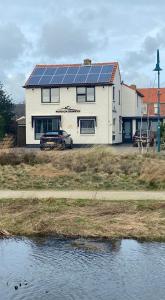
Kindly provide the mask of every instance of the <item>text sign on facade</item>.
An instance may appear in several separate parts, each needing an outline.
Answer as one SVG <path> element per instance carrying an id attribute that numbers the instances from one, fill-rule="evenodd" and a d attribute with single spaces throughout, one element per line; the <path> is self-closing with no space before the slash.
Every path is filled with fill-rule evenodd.
<path id="1" fill-rule="evenodd" d="M 56 110 L 57 113 L 70 113 L 71 111 L 71 113 L 75 112 L 79 112 L 81 111 L 76 109 L 69 107 L 71 106 L 66 106 L 66 107 Z"/>

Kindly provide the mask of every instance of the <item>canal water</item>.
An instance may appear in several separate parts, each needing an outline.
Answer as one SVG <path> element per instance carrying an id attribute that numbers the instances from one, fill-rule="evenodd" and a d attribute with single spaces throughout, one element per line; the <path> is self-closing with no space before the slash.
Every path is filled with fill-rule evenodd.
<path id="1" fill-rule="evenodd" d="M 4 239 L 0 239 L 0 300 L 16 300 L 14 299 L 27 300 L 47 299 L 56 300 L 80 300 L 78 299 L 91 300 L 165 300 L 165 243 L 158 243 L 138 242 L 134 240 L 120 240 L 115 242 L 75 240 L 62 240 L 50 237 L 51 238 L 40 238 L 26 239 L 28 238 Z"/>

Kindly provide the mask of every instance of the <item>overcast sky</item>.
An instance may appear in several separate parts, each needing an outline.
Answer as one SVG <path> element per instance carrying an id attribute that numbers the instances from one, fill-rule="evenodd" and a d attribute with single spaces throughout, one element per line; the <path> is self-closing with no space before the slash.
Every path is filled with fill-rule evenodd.
<path id="1" fill-rule="evenodd" d="M 156 49 L 160 48 L 161 66 L 164 70 L 161 74 L 161 79 L 162 85 L 165 85 L 165 0 L 140 0 L 136 1 L 132 0 L 79 0 L 0 0 L 0 10 L 1 14 L 0 23 L 0 81 L 4 84 L 5 88 L 12 96 L 15 102 L 20 102 L 24 100 L 24 92 L 22 86 L 36 63 L 81 63 L 85 57 L 91 58 L 93 62 L 114 61 L 119 62 L 123 80 L 128 84 L 135 83 L 139 87 L 152 87 L 156 84 L 155 75 L 152 71 L 155 66 L 156 60 Z"/>

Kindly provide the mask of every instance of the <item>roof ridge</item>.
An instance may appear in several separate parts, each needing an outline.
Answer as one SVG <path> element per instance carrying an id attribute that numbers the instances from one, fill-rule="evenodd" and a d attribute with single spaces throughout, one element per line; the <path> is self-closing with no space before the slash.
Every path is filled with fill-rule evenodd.
<path id="1" fill-rule="evenodd" d="M 36 64 L 35 68 L 36 67 L 70 67 L 74 66 L 72 67 L 81 66 L 92 66 L 99 65 L 97 66 L 102 65 L 113 65 L 117 66 L 118 64 L 118 62 L 100 62 L 98 63 L 93 63 L 90 65 L 84 65 L 83 63 L 81 64 Z"/>

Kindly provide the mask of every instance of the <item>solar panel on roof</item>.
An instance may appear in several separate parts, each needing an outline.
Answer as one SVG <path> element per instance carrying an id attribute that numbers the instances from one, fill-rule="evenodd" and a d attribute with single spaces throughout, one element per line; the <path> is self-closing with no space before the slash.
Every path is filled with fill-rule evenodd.
<path id="1" fill-rule="evenodd" d="M 64 84 L 73 84 L 74 83 L 75 75 L 65 75 L 62 82 Z"/>
<path id="2" fill-rule="evenodd" d="M 33 72 L 28 81 L 26 86 L 32 86 L 53 85 L 70 85 L 75 84 L 73 85 L 80 84 L 94 84 L 109 83 L 111 79 L 114 66 L 114 65 L 110 64 L 108 65 L 102 64 L 104 65 L 76 66 L 63 66 L 59 67 L 55 66 L 36 67 Z"/>
<path id="3" fill-rule="evenodd" d="M 42 76 L 39 82 L 39 84 L 44 85 L 46 85 L 50 84 L 52 77 L 53 76 Z"/>
<path id="4" fill-rule="evenodd" d="M 56 72 L 56 75 L 65 75 L 68 68 L 66 67 L 59 67 Z"/>
<path id="5" fill-rule="evenodd" d="M 80 67 L 78 73 L 76 74 L 83 75 L 87 75 L 89 72 L 91 68 L 90 66 L 86 66 L 84 67 Z"/>
<path id="6" fill-rule="evenodd" d="M 101 82 L 105 83 L 103 82 L 109 82 L 111 77 L 110 74 L 106 73 L 108 74 L 100 74 L 100 75 L 97 82 L 101 83 Z"/>
<path id="7" fill-rule="evenodd" d="M 89 72 L 90 73 L 95 73 L 93 74 L 97 73 L 100 73 L 101 71 L 102 66 L 91 66 L 91 68 Z"/>
<path id="8" fill-rule="evenodd" d="M 99 75 L 100 74 L 92 74 L 88 75 L 86 82 L 89 83 L 96 83 L 98 79 Z"/>
<path id="9" fill-rule="evenodd" d="M 77 75 L 75 78 L 74 83 L 81 84 L 82 83 L 86 83 L 87 75 Z"/>
<path id="10" fill-rule="evenodd" d="M 41 77 L 39 76 L 33 76 L 31 77 L 30 77 L 27 84 L 30 85 L 37 85 Z"/>
<path id="11" fill-rule="evenodd" d="M 76 75 L 77 74 L 80 67 L 69 67 L 66 74 L 70 75 L 68 74 L 73 75 L 75 74 Z"/>
<path id="12" fill-rule="evenodd" d="M 62 81 L 64 77 L 64 75 L 57 75 L 53 76 L 51 80 L 51 84 L 62 84 Z"/>
<path id="13" fill-rule="evenodd" d="M 101 73 L 107 73 L 112 72 L 114 66 L 112 65 L 104 65 L 102 69 Z"/>
<path id="14" fill-rule="evenodd" d="M 57 70 L 57 68 L 53 68 L 51 67 L 52 68 L 47 68 L 44 74 L 45 75 L 55 75 L 55 74 Z"/>
<path id="15" fill-rule="evenodd" d="M 32 75 L 43 75 L 45 71 L 45 67 L 41 67 L 43 68 L 39 67 L 41 68 L 36 67 L 33 72 Z"/>

